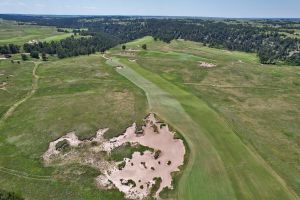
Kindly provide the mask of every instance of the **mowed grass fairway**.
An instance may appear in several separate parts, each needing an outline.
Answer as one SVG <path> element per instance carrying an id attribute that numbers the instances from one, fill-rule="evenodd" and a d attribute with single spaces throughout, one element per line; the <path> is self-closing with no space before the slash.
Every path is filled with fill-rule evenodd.
<path id="1" fill-rule="evenodd" d="M 45 168 L 42 163 L 41 155 L 46 151 L 50 142 L 72 131 L 82 138 L 94 136 L 99 128 L 110 128 L 107 137 L 118 135 L 134 122 L 138 122 L 145 117 L 147 108 L 145 95 L 140 89 L 105 64 L 105 60 L 99 55 L 92 55 L 66 59 L 53 62 L 44 62 L 37 67 L 35 74 L 39 77 L 36 91 L 33 96 L 19 106 L 5 122 L 0 126 L 0 188 L 9 191 L 13 191 L 28 199 L 98 199 L 124 199 L 123 194 L 115 190 L 106 191 L 97 189 L 94 178 L 100 173 L 91 168 L 74 164 L 66 166 Z M 1 91 L 1 113 L 5 112 L 16 102 L 23 98 L 32 88 L 32 74 L 35 65 L 31 62 L 27 62 L 19 64 L 13 64 L 8 61 L 0 61 L 0 73 L 15 75 L 8 82 L 7 91 Z"/>
<path id="2" fill-rule="evenodd" d="M 299 134 L 300 127 L 294 124 L 299 118 L 299 68 L 284 66 L 263 66 L 257 63 L 257 58 L 252 54 L 226 51 L 208 48 L 196 43 L 183 41 L 174 41 L 170 44 L 155 42 L 148 37 L 127 44 L 127 49 L 134 49 L 139 51 L 123 52 L 119 46 L 111 51 L 108 56 L 119 58 L 107 61 L 113 66 L 124 65 L 124 69 L 118 69 L 119 72 L 146 92 L 151 109 L 153 111 L 183 134 L 189 145 L 191 150 L 190 160 L 183 175 L 178 183 L 178 199 L 298 199 L 299 189 Z M 209 70 L 200 66 L 199 62 L 209 62 L 218 66 Z M 148 46 L 148 51 L 141 51 L 140 46 L 146 42 Z"/>
<path id="3" fill-rule="evenodd" d="M 70 33 L 57 32 L 57 29 L 54 27 L 47 27 L 32 25 L 20 25 L 16 22 L 11 21 L 7 21 L 0 19 L 0 45 L 11 44 L 15 44 L 22 45 L 27 42 L 33 40 L 43 41 L 47 41 L 47 42 L 60 40 L 69 37 L 74 34 Z"/>

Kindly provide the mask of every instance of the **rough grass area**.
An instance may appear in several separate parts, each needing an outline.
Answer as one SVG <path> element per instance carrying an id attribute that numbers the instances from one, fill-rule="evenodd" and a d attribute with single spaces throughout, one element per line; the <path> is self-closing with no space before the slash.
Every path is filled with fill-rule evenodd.
<path id="1" fill-rule="evenodd" d="M 69 33 L 57 32 L 57 29 L 54 27 L 46 27 L 31 25 L 19 25 L 17 22 L 1 20 L 0 18 L 0 45 L 11 44 L 11 43 L 21 45 L 28 42 L 29 41 L 33 40 L 50 41 L 54 41 L 66 38 L 71 36 L 72 34 L 73 33 Z"/>
<path id="2" fill-rule="evenodd" d="M 257 62 L 257 58 L 253 54 L 249 54 L 238 52 L 231 52 L 215 49 L 208 48 L 197 43 L 177 40 L 168 45 L 160 43 L 157 46 L 152 43 L 152 47 L 149 52 L 142 53 L 137 57 L 138 63 L 146 69 L 158 74 L 165 79 L 190 92 L 204 100 L 216 111 L 221 115 L 240 138 L 245 143 L 259 153 L 265 160 L 286 182 L 299 196 L 300 192 L 299 187 L 300 172 L 298 167 L 300 164 L 299 158 L 300 154 L 299 146 L 300 142 L 300 135 L 298 134 L 300 129 L 300 88 L 300 69 L 296 67 L 284 66 L 261 65 Z M 179 53 L 184 55 L 189 54 L 193 56 L 197 56 L 199 60 L 211 59 L 219 66 L 212 69 L 201 69 L 197 68 L 197 63 L 191 59 L 187 61 L 180 61 L 180 56 L 174 59 L 166 56 L 156 59 L 156 56 L 146 56 L 158 48 L 162 49 L 162 53 L 166 55 L 165 51 Z"/>
<path id="3" fill-rule="evenodd" d="M 118 56 L 120 60 L 109 60 L 117 65 L 125 65 L 117 71 L 147 92 L 146 93 L 152 110 L 182 133 L 190 146 L 191 152 L 190 164 L 187 168 L 179 183 L 179 199 L 194 199 L 201 196 L 207 199 L 248 199 L 297 199 L 295 192 L 299 194 L 298 170 L 299 160 L 298 132 L 299 106 L 299 69 L 287 66 L 261 66 L 254 55 L 238 52 L 232 52 L 205 47 L 197 43 L 176 40 L 169 44 L 151 41 L 148 45 L 148 50 L 139 52 L 129 58 L 126 54 L 120 54 L 118 49 L 111 51 L 109 56 Z M 198 68 L 199 61 L 214 63 L 217 67 L 209 69 Z M 130 62 L 133 58 L 137 62 Z M 255 101 L 247 103 L 251 99 Z M 294 129 L 289 131 L 285 129 Z M 241 91 L 245 91 L 244 95 Z"/>
<path id="4" fill-rule="evenodd" d="M 12 63 L 8 60 L 0 60 L 0 119 L 4 113 L 8 110 L 10 106 L 23 97 L 31 90 L 32 84 L 32 72 L 34 67 L 34 63 L 30 62 L 21 62 L 20 64 L 16 63 L 18 62 Z M 5 85 L 1 87 L 1 86 L 4 82 L 6 84 Z"/>
<path id="5" fill-rule="evenodd" d="M 146 115 L 146 99 L 143 92 L 108 66 L 100 55 L 94 55 L 67 59 L 41 64 L 36 73 L 40 78 L 38 84 L 38 89 L 34 96 L 19 106 L 0 128 L 0 188 L 9 191 L 14 191 L 26 199 L 49 199 L 124 199 L 123 195 L 116 191 L 102 191 L 97 188 L 94 179 L 99 173 L 88 167 L 74 165 L 70 166 L 52 167 L 46 168 L 42 165 L 41 156 L 46 150 L 50 142 L 60 137 L 65 133 L 73 131 L 82 138 L 88 138 L 94 135 L 99 128 L 111 128 L 106 137 L 111 137 L 123 132 L 124 128 L 130 126 L 134 121 L 138 121 Z M 12 85 L 16 91 L 31 87 L 33 63 L 20 64 L 15 67 L 8 62 L 5 63 L 1 61 L 0 70 L 13 71 L 8 73 L 14 73 L 16 81 Z M 0 107 L 10 106 L 10 101 L 20 98 L 12 95 L 11 100 L 7 100 L 1 95 Z"/>

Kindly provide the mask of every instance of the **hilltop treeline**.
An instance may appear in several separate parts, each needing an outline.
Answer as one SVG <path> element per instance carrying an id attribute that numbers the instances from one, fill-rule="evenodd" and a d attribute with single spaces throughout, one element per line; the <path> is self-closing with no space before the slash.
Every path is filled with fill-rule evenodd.
<path id="1" fill-rule="evenodd" d="M 221 20 L 190 18 L 157 18 L 135 17 L 67 17 L 32 16 L 12 15 L 0 15 L 0 18 L 11 20 L 15 20 L 49 26 L 56 26 L 59 28 L 88 29 L 79 33 L 83 35 L 91 35 L 94 37 L 100 33 L 106 33 L 111 39 L 117 43 L 124 43 L 141 37 L 150 35 L 157 39 L 168 42 L 174 39 L 184 39 L 204 43 L 211 47 L 220 48 L 224 48 L 230 50 L 237 50 L 247 52 L 255 52 L 259 57 L 261 62 L 267 64 L 273 64 L 280 61 L 296 65 L 300 65 L 300 40 L 295 38 L 288 37 L 281 33 L 283 27 L 300 23 L 299 21 L 283 20 L 269 20 L 251 21 L 254 23 L 242 22 L 235 20 Z M 279 24 L 280 27 L 274 26 Z"/>
<path id="2" fill-rule="evenodd" d="M 6 45 L 0 46 L 0 54 L 15 54 L 20 52 L 20 46 L 12 44 L 8 44 L 10 45 Z"/>
<path id="3" fill-rule="evenodd" d="M 96 34 L 91 37 L 84 37 L 76 39 L 72 37 L 55 42 L 54 41 L 50 42 L 40 42 L 33 44 L 24 44 L 24 51 L 29 53 L 36 52 L 44 53 L 52 55 L 57 54 L 58 58 L 63 58 L 76 56 L 83 55 L 89 55 L 99 51 L 102 52 L 111 48 L 119 43 L 118 40 L 114 39 L 106 34 Z"/>

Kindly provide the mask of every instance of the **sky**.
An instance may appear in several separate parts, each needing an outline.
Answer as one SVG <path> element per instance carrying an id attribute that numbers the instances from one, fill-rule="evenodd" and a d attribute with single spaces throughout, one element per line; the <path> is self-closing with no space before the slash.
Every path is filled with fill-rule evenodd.
<path id="1" fill-rule="evenodd" d="M 47 14 L 70 15 L 132 15 L 155 16 L 188 16 L 213 17 L 256 18 L 300 18 L 300 0 L 45 0 L 0 0 L 0 13 L 35 14 Z"/>

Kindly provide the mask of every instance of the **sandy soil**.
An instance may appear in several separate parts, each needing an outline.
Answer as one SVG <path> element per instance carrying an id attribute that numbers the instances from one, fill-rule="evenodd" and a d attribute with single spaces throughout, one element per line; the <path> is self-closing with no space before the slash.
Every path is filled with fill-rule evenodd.
<path id="1" fill-rule="evenodd" d="M 67 140 L 70 146 L 73 147 L 77 147 L 82 143 L 75 134 L 75 132 L 71 132 L 66 135 L 62 137 L 55 141 L 51 142 L 50 142 L 48 150 L 44 153 L 43 158 L 46 164 L 52 163 L 51 162 L 51 157 L 61 154 L 59 153 L 61 152 L 56 149 L 56 145 L 60 142 L 64 140 Z"/>
<path id="2" fill-rule="evenodd" d="M 4 82 L 0 84 L 0 90 L 6 90 L 7 83 L 5 82 Z"/>
<path id="3" fill-rule="evenodd" d="M 142 155 L 137 152 L 133 154 L 132 159 L 127 159 L 125 167 L 122 170 L 114 169 L 105 177 L 109 180 L 121 191 L 125 193 L 127 198 L 138 199 L 142 199 L 149 195 L 150 190 L 154 183 L 154 178 L 159 177 L 163 180 L 162 181 L 158 190 L 154 196 L 159 197 L 159 193 L 166 187 L 172 189 L 172 178 L 171 173 L 174 172 L 179 171 L 179 166 L 183 165 L 184 160 L 185 150 L 182 140 L 174 139 L 174 134 L 169 130 L 168 125 L 160 123 L 155 119 L 154 114 L 150 114 L 145 120 L 146 124 L 143 128 L 142 134 L 136 134 L 136 128 L 135 124 L 127 129 L 125 133 L 119 137 L 115 138 L 104 144 L 106 151 L 109 151 L 127 142 L 134 143 L 138 143 L 156 150 L 162 151 L 157 159 L 154 158 L 155 153 L 147 151 Z M 131 179 L 136 185 L 135 187 L 123 183 Z"/>
<path id="4" fill-rule="evenodd" d="M 217 67 L 216 66 L 216 65 L 212 63 L 203 62 L 199 62 L 200 67 L 207 68 Z"/>
<path id="5" fill-rule="evenodd" d="M 184 163 L 185 148 L 182 140 L 178 139 L 174 139 L 174 133 L 169 130 L 168 125 L 157 121 L 154 114 L 150 114 L 145 120 L 145 125 L 138 131 L 135 123 L 126 129 L 124 134 L 106 141 L 103 136 L 108 129 L 103 129 L 99 130 L 94 138 L 82 141 L 72 132 L 50 143 L 48 150 L 44 153 L 43 158 L 46 165 L 75 162 L 93 167 L 99 170 L 102 174 L 95 179 L 99 188 L 107 189 L 116 188 L 125 194 L 126 198 L 133 199 L 143 199 L 150 195 L 151 189 L 155 183 L 156 178 L 161 178 L 161 182 L 159 188 L 154 195 L 158 199 L 160 193 L 164 188 L 168 188 L 172 189 L 172 173 L 178 171 L 180 166 Z M 118 163 L 105 160 L 103 156 L 99 156 L 101 152 L 106 152 L 108 156 L 112 150 L 126 143 L 139 144 L 155 150 L 154 152 L 146 151 L 142 153 L 138 152 L 133 153 L 132 158 L 124 158 L 124 167 L 119 170 Z M 56 144 L 66 139 L 72 149 L 68 152 L 62 152 L 56 149 Z"/>
<path id="6" fill-rule="evenodd" d="M 125 68 L 122 66 L 117 66 L 116 69 L 120 69 L 118 70 Z"/>

